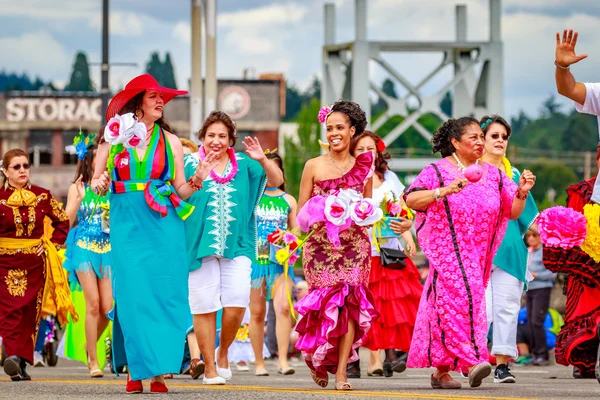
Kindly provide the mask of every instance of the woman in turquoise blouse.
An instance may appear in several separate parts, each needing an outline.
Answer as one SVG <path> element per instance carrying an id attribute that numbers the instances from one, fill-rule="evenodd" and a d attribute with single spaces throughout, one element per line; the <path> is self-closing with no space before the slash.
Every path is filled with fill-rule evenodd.
<path id="1" fill-rule="evenodd" d="M 527 271 L 528 251 L 523 240 L 525 234 L 538 215 L 538 210 L 531 194 L 527 199 L 525 207 L 519 218 L 508 222 L 506 233 L 493 261 L 493 267 L 486 293 L 486 300 L 488 323 L 493 323 L 493 345 L 491 353 L 496 356 L 497 366 L 494 375 L 494 383 L 513 383 L 517 381 L 508 368 L 508 359 L 517 357 L 516 337 L 521 298 L 523 290 L 527 283 Z M 499 114 L 483 117 L 480 123 L 485 136 L 485 153 L 483 157 L 484 161 L 497 167 L 517 184 L 521 175 L 517 169 L 511 166 L 505 155 L 508 142 L 511 132 L 510 126 Z"/>
<path id="2" fill-rule="evenodd" d="M 232 377 L 227 354 L 228 349 L 234 339 L 248 305 L 251 286 L 251 260 L 257 259 L 257 232 L 255 212 L 266 185 L 274 187 L 283 184 L 283 175 L 277 164 L 267 159 L 258 141 L 248 136 L 243 143 L 247 154 L 236 153 L 233 149 L 236 139 L 235 125 L 228 115 L 219 111 L 213 111 L 205 121 L 198 136 L 202 143 L 199 152 L 199 159 L 204 160 L 207 154 L 217 154 L 216 166 L 203 184 L 203 188 L 190 196 L 189 203 L 195 207 L 195 212 L 184 222 L 190 272 L 188 285 L 190 309 L 193 315 L 193 326 L 206 366 L 203 384 L 223 384 Z M 185 159 L 186 178 L 193 175 L 200 160 L 188 154 Z M 215 354 L 216 329 L 216 312 L 223 309 L 219 350 Z"/>

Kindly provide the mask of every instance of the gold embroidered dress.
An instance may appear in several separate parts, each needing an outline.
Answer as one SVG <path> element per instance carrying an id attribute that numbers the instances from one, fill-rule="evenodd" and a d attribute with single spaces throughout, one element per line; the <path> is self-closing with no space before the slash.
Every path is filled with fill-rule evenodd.
<path id="1" fill-rule="evenodd" d="M 48 190 L 35 186 L 31 186 L 18 190 L 9 186 L 0 188 L 0 336 L 7 356 L 18 356 L 32 364 L 34 347 L 38 329 L 46 280 L 47 260 L 57 254 L 54 246 L 63 244 L 67 236 L 69 225 L 69 219 L 57 201 Z M 44 220 L 47 216 L 50 220 L 53 230 L 51 237 L 44 238 Z M 39 244 L 44 244 L 47 252 L 42 256 L 36 255 Z M 54 284 L 60 285 L 64 283 L 57 280 L 47 292 L 54 292 Z"/>

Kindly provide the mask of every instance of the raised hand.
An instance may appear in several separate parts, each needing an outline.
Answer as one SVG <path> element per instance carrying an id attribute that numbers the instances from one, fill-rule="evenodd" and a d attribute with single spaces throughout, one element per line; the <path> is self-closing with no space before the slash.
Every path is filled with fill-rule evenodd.
<path id="1" fill-rule="evenodd" d="M 215 151 L 211 151 L 204 159 L 205 160 L 201 160 L 195 172 L 195 175 L 199 180 L 204 181 L 208 176 L 213 169 L 219 164 L 220 160 L 218 157 L 219 153 Z"/>
<path id="2" fill-rule="evenodd" d="M 245 149 L 248 156 L 253 159 L 258 161 L 266 157 L 262 148 L 258 140 L 249 136 L 247 136 L 242 143 Z"/>
<path id="3" fill-rule="evenodd" d="M 535 184 L 536 177 L 535 176 L 532 172 L 528 170 L 524 170 L 519 180 L 519 189 L 525 192 L 529 192 L 531 189 Z"/>
<path id="4" fill-rule="evenodd" d="M 575 47 L 577 43 L 578 36 L 578 32 L 574 32 L 573 30 L 563 30 L 562 41 L 559 32 L 556 33 L 556 51 L 555 60 L 557 64 L 565 68 L 582 60 L 587 58 L 588 54 L 575 55 Z"/>

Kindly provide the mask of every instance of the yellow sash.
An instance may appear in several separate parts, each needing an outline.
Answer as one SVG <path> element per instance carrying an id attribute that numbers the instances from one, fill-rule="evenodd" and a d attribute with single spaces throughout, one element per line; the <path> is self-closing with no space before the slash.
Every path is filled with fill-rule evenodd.
<path id="1" fill-rule="evenodd" d="M 49 315 L 56 315 L 61 325 L 65 325 L 69 322 L 68 317 L 70 315 L 74 322 L 78 322 L 78 315 L 72 302 L 71 295 L 66 274 L 62 266 L 61 260 L 55 245 L 45 236 L 39 239 L 0 238 L 0 248 L 11 249 L 20 249 L 38 246 L 41 242 L 45 249 L 45 258 L 46 278 L 42 306 L 42 313 Z"/>

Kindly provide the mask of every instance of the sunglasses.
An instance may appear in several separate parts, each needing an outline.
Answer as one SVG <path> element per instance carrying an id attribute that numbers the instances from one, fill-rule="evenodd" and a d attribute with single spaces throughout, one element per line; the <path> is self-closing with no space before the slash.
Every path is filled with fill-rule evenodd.
<path id="1" fill-rule="evenodd" d="M 16 171 L 18 171 L 22 169 L 20 168 L 25 168 L 23 169 L 28 170 L 31 168 L 31 164 L 27 163 L 23 163 L 25 164 L 18 164 L 13 166 L 9 166 L 9 168 L 13 169 Z"/>
<path id="2" fill-rule="evenodd" d="M 493 133 L 489 136 L 494 140 L 498 140 L 500 137 L 500 134 L 498 133 Z M 504 141 L 508 141 L 509 137 L 507 134 L 506 134 L 501 135 L 501 136 Z"/>

